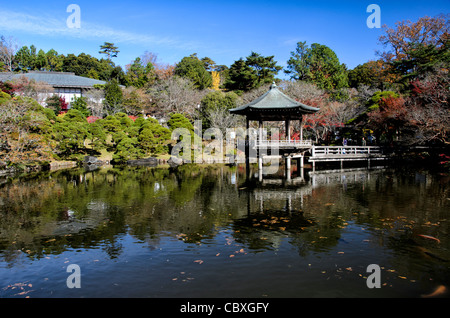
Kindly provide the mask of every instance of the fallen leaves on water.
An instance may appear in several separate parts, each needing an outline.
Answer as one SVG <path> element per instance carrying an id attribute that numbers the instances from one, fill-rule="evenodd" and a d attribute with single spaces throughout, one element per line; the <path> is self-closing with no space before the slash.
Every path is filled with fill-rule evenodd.
<path id="1" fill-rule="evenodd" d="M 187 235 L 183 233 L 179 233 L 181 234 L 176 235 L 177 239 L 181 239 L 182 240 L 186 239 Z"/>
<path id="2" fill-rule="evenodd" d="M 26 288 L 31 288 L 34 286 L 30 283 L 26 282 L 22 283 L 17 283 L 4 287 L 3 290 L 16 290 L 20 291 L 12 296 L 22 296 L 27 294 L 33 291 L 34 290 L 26 290 Z M 29 296 L 25 297 L 28 298 L 29 298 Z"/>
<path id="3" fill-rule="evenodd" d="M 193 262 L 200 264 L 204 263 L 203 262 L 203 260 L 196 260 Z"/>
<path id="4" fill-rule="evenodd" d="M 440 285 L 432 292 L 430 294 L 422 295 L 422 298 L 431 298 L 441 296 L 447 293 L 448 291 L 447 287 L 443 285 Z"/>
<path id="5" fill-rule="evenodd" d="M 418 236 L 426 239 L 433 240 L 439 243 L 440 243 L 440 240 L 434 237 L 429 235 L 419 234 Z"/>

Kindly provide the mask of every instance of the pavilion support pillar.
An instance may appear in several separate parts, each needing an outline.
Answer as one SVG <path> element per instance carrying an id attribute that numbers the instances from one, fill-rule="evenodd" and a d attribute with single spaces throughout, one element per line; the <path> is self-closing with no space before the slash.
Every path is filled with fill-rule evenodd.
<path id="1" fill-rule="evenodd" d="M 249 132 L 250 123 L 249 125 L 249 120 L 247 117 L 246 122 L 246 126 L 245 145 L 245 153 L 246 171 L 246 175 L 247 179 L 249 178 L 250 174 L 250 159 L 249 155 L 250 155 L 249 147 L 250 135 L 249 137 L 250 131 Z"/>
<path id="2" fill-rule="evenodd" d="M 263 139 L 263 121 L 261 120 L 259 120 L 259 141 L 260 145 Z"/>
<path id="3" fill-rule="evenodd" d="M 289 182 L 291 179 L 291 158 L 292 157 L 288 156 L 285 158 L 286 174 L 286 178 Z"/>
<path id="4" fill-rule="evenodd" d="M 258 178 L 261 183 L 263 180 L 263 171 L 262 160 L 261 156 L 258 160 Z"/>
<path id="5" fill-rule="evenodd" d="M 289 119 L 285 121 L 286 129 L 286 140 L 289 141 L 291 140 L 290 124 L 290 120 Z"/>
<path id="6" fill-rule="evenodd" d="M 300 124 L 300 141 L 303 141 L 303 115 L 301 115 L 299 120 Z"/>
<path id="7" fill-rule="evenodd" d="M 250 154 L 249 148 L 250 134 L 249 127 L 250 127 L 249 123 L 249 119 L 247 117 L 246 123 L 246 127 L 245 144 L 245 152 L 246 162 L 249 162 L 249 152 Z"/>
<path id="8" fill-rule="evenodd" d="M 304 168 L 304 155 L 303 153 L 300 157 L 299 159 L 298 157 L 298 164 L 300 168 Z"/>
<path id="9" fill-rule="evenodd" d="M 263 140 L 263 121 L 259 119 L 258 141 L 258 145 L 259 145 L 257 149 L 258 163 L 258 171 L 259 181 L 262 181 L 263 177 L 263 157 L 261 144 Z"/>

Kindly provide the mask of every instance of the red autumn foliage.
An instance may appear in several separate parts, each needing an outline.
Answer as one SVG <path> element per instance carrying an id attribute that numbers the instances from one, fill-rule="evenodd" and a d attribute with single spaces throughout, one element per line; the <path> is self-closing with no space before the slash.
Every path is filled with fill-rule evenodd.
<path id="1" fill-rule="evenodd" d="M 5 82 L 0 81 L 0 91 L 1 91 L 11 96 L 14 96 L 15 91 L 12 85 L 8 83 L 3 83 Z"/>
<path id="2" fill-rule="evenodd" d="M 93 123 L 97 121 L 99 118 L 100 120 L 100 117 L 94 116 L 90 116 L 86 118 L 87 122 L 89 123 Z"/>

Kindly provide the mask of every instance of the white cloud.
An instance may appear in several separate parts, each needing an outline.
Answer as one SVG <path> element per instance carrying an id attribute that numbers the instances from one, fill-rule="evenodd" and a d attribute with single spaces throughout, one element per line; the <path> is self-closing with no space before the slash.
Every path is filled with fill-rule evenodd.
<path id="1" fill-rule="evenodd" d="M 81 39 L 100 39 L 103 41 L 141 45 L 158 45 L 188 49 L 198 48 L 200 44 L 189 41 L 183 41 L 177 38 L 154 36 L 156 35 L 142 34 L 115 29 L 108 27 L 88 22 L 81 19 L 81 28 L 69 28 L 66 23 L 66 19 L 56 19 L 52 17 L 43 15 L 39 16 L 23 13 L 8 11 L 0 9 L 0 34 L 11 35 L 6 33 L 20 32 L 51 37 L 69 37 Z"/>

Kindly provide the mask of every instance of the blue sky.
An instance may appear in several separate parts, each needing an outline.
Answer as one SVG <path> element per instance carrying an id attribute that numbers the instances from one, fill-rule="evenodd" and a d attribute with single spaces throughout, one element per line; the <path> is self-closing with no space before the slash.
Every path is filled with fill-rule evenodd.
<path id="1" fill-rule="evenodd" d="M 116 43 L 121 53 L 113 60 L 116 64 L 124 66 L 147 51 L 157 54 L 160 62 L 173 64 L 195 52 L 200 58 L 208 56 L 218 64 L 230 65 L 241 57 L 246 58 L 252 50 L 265 56 L 274 55 L 279 65 L 285 66 L 298 41 L 305 41 L 309 44 L 318 43 L 329 46 L 350 69 L 369 60 L 377 58 L 375 51 L 383 48 L 378 41 L 383 29 L 367 28 L 366 21 L 370 14 L 365 11 L 370 4 L 378 4 L 381 9 L 381 23 L 393 27 L 396 21 L 407 20 L 416 21 L 421 17 L 450 12 L 450 0 L 411 1 L 379 0 L 321 1 L 284 0 L 276 1 L 236 0 L 206 1 L 156 0 L 144 1 L 131 0 L 123 1 L 84 1 L 79 0 L 61 1 L 0 1 L 0 35 L 13 36 L 22 45 L 33 45 L 46 51 L 52 48 L 62 54 L 83 52 L 100 58 L 99 47 L 104 41 Z M 68 29 L 66 22 L 70 14 L 65 11 L 72 2 L 81 8 L 81 29 Z"/>

